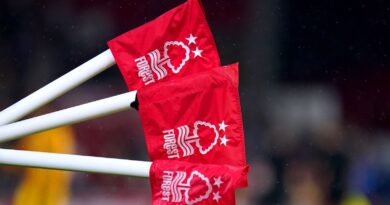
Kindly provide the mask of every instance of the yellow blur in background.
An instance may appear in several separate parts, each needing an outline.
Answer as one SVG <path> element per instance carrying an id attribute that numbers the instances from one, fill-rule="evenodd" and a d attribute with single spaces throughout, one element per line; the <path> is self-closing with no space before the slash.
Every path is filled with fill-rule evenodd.
<path id="1" fill-rule="evenodd" d="M 368 199 L 365 195 L 361 194 L 352 194 L 347 197 L 341 202 L 341 205 L 371 205 L 370 201 Z"/>
<path id="2" fill-rule="evenodd" d="M 71 172 L 33 168 L 27 168 L 22 170 L 24 174 L 20 183 L 15 191 L 13 198 L 13 205 L 65 205 L 69 203 L 71 180 L 72 176 Z M 17 146 L 19 149 L 33 151 L 49 152 L 60 153 L 73 154 L 75 151 L 74 132 L 72 128 L 68 126 L 66 126 L 32 135 L 21 139 Z"/>

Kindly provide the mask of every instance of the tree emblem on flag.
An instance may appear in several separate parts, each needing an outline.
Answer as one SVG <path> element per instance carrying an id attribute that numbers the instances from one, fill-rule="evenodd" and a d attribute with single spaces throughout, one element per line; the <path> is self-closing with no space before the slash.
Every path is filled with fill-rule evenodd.
<path id="1" fill-rule="evenodd" d="M 168 41 L 170 42 L 166 42 L 164 46 L 164 57 L 168 58 L 169 59 L 167 62 L 168 67 L 172 70 L 173 73 L 179 73 L 189 59 L 190 57 L 190 50 L 183 42 L 173 41 Z M 172 63 L 170 56 L 169 58 L 168 50 L 171 46 L 171 48 L 179 47 L 183 49 L 184 49 L 185 53 L 182 56 L 180 64 L 178 66 L 174 66 Z"/>
<path id="2" fill-rule="evenodd" d="M 192 135 L 190 135 L 190 126 L 186 125 L 180 126 L 176 128 L 177 132 L 173 129 L 163 131 L 164 144 L 163 146 L 166 151 L 168 158 L 176 158 L 187 157 L 195 154 L 196 147 L 200 154 L 205 155 L 211 151 L 217 145 L 222 145 L 226 148 L 228 140 L 225 133 L 221 138 L 219 131 L 226 132 L 227 125 L 222 120 L 222 123 L 219 123 L 219 129 L 213 124 L 209 122 L 203 121 L 198 120 L 193 123 Z M 220 140 L 220 143 L 217 142 Z"/>
<path id="3" fill-rule="evenodd" d="M 135 59 L 134 61 L 139 70 L 139 77 L 143 79 L 144 83 L 147 84 L 155 82 L 155 78 L 152 74 L 153 71 L 158 80 L 165 78 L 169 74 L 167 69 L 170 69 L 174 74 L 178 74 L 184 67 L 191 57 L 191 51 L 193 54 L 193 58 L 203 57 L 202 54 L 203 50 L 199 49 L 196 45 L 196 37 L 191 34 L 187 39 L 188 43 L 187 45 L 182 41 L 166 41 L 161 49 L 156 49 L 150 52 L 145 56 L 140 57 Z M 150 57 L 148 62 L 146 56 Z"/>
<path id="4" fill-rule="evenodd" d="M 207 154 L 217 143 L 218 142 L 219 134 L 216 128 L 216 126 L 211 124 L 211 123 L 200 121 L 196 121 L 194 124 L 194 128 L 193 133 L 194 137 L 198 138 L 199 139 L 198 131 L 200 126 L 203 126 L 207 128 L 212 129 L 215 135 L 214 136 L 212 143 L 209 144 L 206 149 L 203 145 L 201 145 L 200 140 L 197 140 L 196 143 L 195 143 L 199 150 L 202 155 Z"/>
<path id="5" fill-rule="evenodd" d="M 185 204 L 190 205 L 196 204 L 205 200 L 209 199 L 212 193 L 212 200 L 216 201 L 218 202 L 221 198 L 219 190 L 224 182 L 222 181 L 220 176 L 218 177 L 214 177 L 214 183 L 212 184 L 210 179 L 200 172 L 196 170 L 191 172 L 190 176 L 189 176 L 186 181 L 187 173 L 183 171 L 176 171 L 174 176 L 174 172 L 170 171 L 164 171 L 164 178 L 170 180 L 162 182 L 165 184 L 170 184 L 169 193 L 166 197 L 163 197 L 163 200 L 173 202 L 185 202 Z"/>

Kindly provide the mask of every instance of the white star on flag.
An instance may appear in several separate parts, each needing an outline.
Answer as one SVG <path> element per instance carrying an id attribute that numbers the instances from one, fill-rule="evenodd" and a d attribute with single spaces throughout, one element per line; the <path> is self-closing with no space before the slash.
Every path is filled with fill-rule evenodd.
<path id="1" fill-rule="evenodd" d="M 226 136 L 225 136 L 221 138 L 220 137 L 221 143 L 219 144 L 226 146 L 227 146 L 227 142 L 230 140 L 226 138 Z"/>
<path id="2" fill-rule="evenodd" d="M 214 184 L 212 185 L 216 185 L 219 189 L 222 183 L 223 185 L 223 181 L 221 180 L 221 176 L 220 176 L 216 178 L 214 176 Z"/>
<path id="3" fill-rule="evenodd" d="M 196 44 L 196 41 L 197 37 L 196 37 L 191 34 L 190 33 L 190 37 L 186 38 L 188 41 L 188 45 L 192 44 L 192 43 Z"/>
<path id="4" fill-rule="evenodd" d="M 213 191 L 213 200 L 217 201 L 218 203 L 221 198 L 220 194 L 219 196 L 219 191 L 214 193 Z"/>
<path id="5" fill-rule="evenodd" d="M 197 46 L 196 49 L 193 51 L 192 51 L 194 54 L 194 58 L 200 56 L 198 57 L 202 57 L 201 52 L 202 54 L 203 50 L 200 50 Z"/>
<path id="6" fill-rule="evenodd" d="M 220 124 L 219 122 L 219 130 L 221 130 L 225 131 L 225 128 L 229 126 L 228 125 L 227 126 L 223 120 Z"/>

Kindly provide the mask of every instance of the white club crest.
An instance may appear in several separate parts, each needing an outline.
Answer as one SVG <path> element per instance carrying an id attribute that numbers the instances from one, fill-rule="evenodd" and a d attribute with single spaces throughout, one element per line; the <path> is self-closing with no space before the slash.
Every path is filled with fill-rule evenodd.
<path id="1" fill-rule="evenodd" d="M 219 131 L 215 125 L 209 122 L 199 120 L 194 122 L 192 131 L 189 125 L 184 125 L 180 126 L 175 129 L 163 130 L 163 136 L 164 142 L 163 146 L 166 151 L 168 158 L 176 158 L 187 157 L 195 154 L 196 150 L 198 150 L 200 154 L 205 155 L 211 151 L 217 145 L 221 145 L 227 148 L 229 139 L 227 138 L 225 128 L 229 126 L 227 124 L 222 131 L 224 137 L 220 137 Z M 221 122 L 219 128 L 221 131 Z M 219 139 L 222 142 L 218 143 Z"/>
<path id="2" fill-rule="evenodd" d="M 163 198 L 163 200 L 174 202 L 180 202 L 184 201 L 188 205 L 192 205 L 196 203 L 200 202 L 209 198 L 213 190 L 213 186 L 210 182 L 209 178 L 204 175 L 197 170 L 191 172 L 190 176 L 185 180 L 187 176 L 187 173 L 183 171 L 176 171 L 176 176 L 172 178 L 173 177 L 166 177 L 169 181 L 162 182 L 166 184 L 170 184 L 170 194 L 167 195 L 171 197 Z M 195 188 L 195 191 L 191 193 L 190 197 L 190 190 Z"/>
<path id="3" fill-rule="evenodd" d="M 178 74 L 184 67 L 191 57 L 191 52 L 194 52 L 193 58 L 203 58 L 202 54 L 203 50 L 199 49 L 196 40 L 198 37 L 191 35 L 187 38 L 185 38 L 188 42 L 187 46 L 183 41 L 169 41 L 165 42 L 162 49 L 156 49 L 150 52 L 146 55 L 138 58 L 134 60 L 135 63 L 138 69 L 138 75 L 146 85 L 153 83 L 164 78 L 169 74 L 168 69 L 170 69 L 173 74 Z M 170 56 L 170 49 L 182 49 L 183 51 L 178 51 L 179 56 Z M 148 56 L 150 61 L 146 58 Z M 194 46 L 196 48 L 194 51 Z"/>

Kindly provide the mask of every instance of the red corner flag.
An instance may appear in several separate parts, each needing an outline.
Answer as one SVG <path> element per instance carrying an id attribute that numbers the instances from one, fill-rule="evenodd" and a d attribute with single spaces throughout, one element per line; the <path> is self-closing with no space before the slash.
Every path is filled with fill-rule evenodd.
<path id="1" fill-rule="evenodd" d="M 169 11 L 154 20 L 128 32 L 123 34 L 107 43 L 119 67 L 129 89 L 130 90 L 135 90 L 163 79 L 167 79 L 173 76 L 181 76 L 187 74 L 206 70 L 215 67 L 220 66 L 220 61 L 216 46 L 211 32 L 205 17 L 202 6 L 198 0 L 188 0 L 188 1 Z"/>
<path id="2" fill-rule="evenodd" d="M 246 183 L 246 178 L 248 171 L 248 167 L 238 167 L 223 165 L 206 165 L 198 164 L 167 160 L 158 160 L 153 162 L 150 171 L 150 180 L 152 192 L 152 204 L 155 205 L 208 205 L 235 205 L 235 189 Z"/>
<path id="3" fill-rule="evenodd" d="M 171 81 L 148 86 L 138 91 L 139 109 L 142 124 L 144 129 L 150 160 L 165 159 L 180 159 L 178 160 L 198 163 L 225 164 L 237 166 L 246 166 L 243 128 L 238 91 L 238 64 L 233 64 L 228 66 L 220 67 Z"/>

